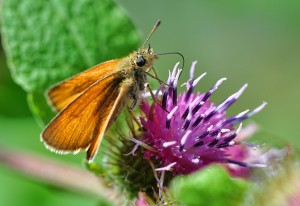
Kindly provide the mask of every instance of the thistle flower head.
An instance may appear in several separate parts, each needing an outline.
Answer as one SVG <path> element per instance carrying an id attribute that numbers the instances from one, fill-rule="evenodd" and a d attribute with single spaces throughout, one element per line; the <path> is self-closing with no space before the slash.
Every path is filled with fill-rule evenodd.
<path id="1" fill-rule="evenodd" d="M 144 114 L 141 118 L 141 123 L 145 129 L 144 136 L 141 141 L 154 148 L 156 152 L 152 150 L 144 150 L 144 158 L 149 159 L 153 158 L 158 159 L 161 163 L 162 167 L 156 170 L 173 170 L 174 174 L 188 174 L 212 163 L 232 163 L 244 166 L 249 166 L 249 164 L 231 158 L 232 149 L 237 146 L 235 140 L 242 127 L 242 121 L 259 112 L 266 104 L 265 102 L 260 106 L 252 111 L 247 110 L 236 115 L 228 117 L 226 111 L 240 96 L 246 88 L 247 84 L 241 87 L 238 91 L 227 98 L 219 104 L 211 102 L 210 97 L 227 78 L 222 78 L 213 85 L 210 90 L 205 93 L 194 92 L 194 88 L 198 83 L 206 74 L 206 72 L 197 78 L 194 78 L 194 73 L 196 62 L 193 62 L 190 71 L 190 79 L 185 83 L 186 89 L 184 93 L 178 95 L 177 92 L 178 81 L 181 71 L 176 64 L 173 70 L 169 75 L 167 86 L 162 85 L 159 90 L 162 94 L 161 105 L 155 104 L 150 105 L 145 99 L 141 105 L 141 109 Z"/>

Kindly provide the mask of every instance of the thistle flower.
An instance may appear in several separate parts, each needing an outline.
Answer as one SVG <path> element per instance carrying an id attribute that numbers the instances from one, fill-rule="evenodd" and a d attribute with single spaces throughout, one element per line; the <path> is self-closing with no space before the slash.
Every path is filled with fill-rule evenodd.
<path id="1" fill-rule="evenodd" d="M 186 92 L 178 95 L 177 92 L 178 80 L 181 73 L 177 63 L 172 71 L 169 75 L 167 86 L 162 85 L 159 90 L 162 94 L 161 105 L 154 103 L 151 106 L 145 99 L 141 104 L 141 110 L 143 114 L 141 118 L 141 124 L 145 128 L 144 137 L 140 140 L 144 143 L 155 149 L 153 150 L 143 150 L 144 158 L 149 159 L 153 158 L 159 160 L 162 166 L 156 171 L 167 170 L 173 170 L 173 174 L 187 174 L 213 163 L 231 163 L 246 167 L 261 167 L 261 164 L 251 164 L 239 160 L 244 158 L 231 159 L 238 153 L 241 155 L 247 154 L 235 140 L 242 127 L 242 121 L 250 117 L 263 109 L 266 104 L 265 102 L 255 109 L 251 111 L 247 110 L 235 115 L 228 117 L 226 115 L 226 110 L 237 100 L 247 87 L 246 83 L 241 89 L 227 98 L 222 103 L 215 105 L 209 98 L 227 78 L 221 78 L 207 93 L 194 92 L 194 89 L 198 82 L 207 74 L 205 73 L 195 79 L 194 73 L 196 62 L 193 62 L 190 71 L 190 79 L 184 84 L 187 88 Z M 236 130 L 234 125 L 238 125 Z"/>

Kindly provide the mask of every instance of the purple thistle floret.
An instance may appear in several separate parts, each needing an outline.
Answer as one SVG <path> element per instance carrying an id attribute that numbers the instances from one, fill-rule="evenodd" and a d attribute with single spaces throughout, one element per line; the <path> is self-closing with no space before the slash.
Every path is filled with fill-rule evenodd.
<path id="1" fill-rule="evenodd" d="M 231 163 L 243 166 L 251 166 L 251 165 L 234 159 L 230 159 L 231 155 L 228 151 L 232 151 L 232 147 L 238 146 L 235 141 L 235 139 L 242 127 L 241 122 L 260 111 L 266 104 L 266 102 L 252 111 L 247 110 L 231 117 L 226 117 L 226 110 L 237 100 L 247 87 L 247 83 L 238 91 L 224 100 L 223 102 L 217 105 L 210 101 L 210 97 L 227 78 L 220 79 L 207 93 L 194 93 L 194 89 L 197 84 L 206 74 L 206 73 L 195 79 L 194 73 L 196 62 L 193 62 L 190 72 L 190 79 L 184 84 L 187 88 L 187 91 L 179 95 L 177 93 L 177 89 L 178 81 L 181 71 L 176 64 L 173 70 L 169 75 L 168 86 L 162 86 L 158 92 L 162 92 L 161 106 L 155 103 L 151 105 L 147 102 L 142 100 L 141 109 L 144 114 L 141 119 L 141 123 L 145 129 L 144 136 L 141 141 L 154 148 L 157 152 L 148 150 L 144 150 L 144 156 L 146 159 L 155 158 L 160 161 L 162 167 L 157 170 L 162 170 L 161 168 L 172 169 L 175 174 L 188 174 L 212 163 Z M 236 130 L 234 125 L 238 125 Z"/>

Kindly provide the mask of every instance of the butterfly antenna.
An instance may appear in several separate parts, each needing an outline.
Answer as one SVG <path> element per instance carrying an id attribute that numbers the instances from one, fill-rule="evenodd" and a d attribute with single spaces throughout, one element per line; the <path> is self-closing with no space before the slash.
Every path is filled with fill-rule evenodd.
<path id="1" fill-rule="evenodd" d="M 155 24 L 152 29 L 150 33 L 145 41 L 142 46 L 143 49 L 145 45 L 148 41 L 154 32 L 160 24 L 161 22 L 160 18 Z"/>
<path id="2" fill-rule="evenodd" d="M 185 60 L 183 55 L 179 52 L 167 52 L 163 53 L 158 53 L 156 54 L 157 56 L 161 55 L 176 54 L 181 56 L 183 65 L 182 66 L 182 70 L 184 68 Z"/>

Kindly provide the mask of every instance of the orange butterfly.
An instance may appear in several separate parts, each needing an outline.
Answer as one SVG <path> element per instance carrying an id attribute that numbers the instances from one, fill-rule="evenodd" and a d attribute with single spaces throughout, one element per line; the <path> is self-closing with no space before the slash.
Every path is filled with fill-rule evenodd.
<path id="1" fill-rule="evenodd" d="M 95 156 L 100 145 L 105 132 L 114 121 L 120 113 L 125 105 L 131 100 L 132 102 L 131 107 L 134 107 L 142 91 L 144 91 L 147 80 L 146 76 L 149 70 L 153 68 L 153 61 L 158 58 L 151 47 L 144 49 L 145 44 L 160 23 L 160 19 L 154 26 L 147 39 L 141 49 L 130 54 L 124 58 L 111 60 L 97 65 L 56 85 L 48 90 L 48 94 L 49 100 L 53 107 L 59 112 L 47 126 L 41 135 L 41 139 L 49 150 L 62 154 L 71 153 L 76 153 L 83 149 L 87 149 L 86 159 L 91 162 Z"/>

